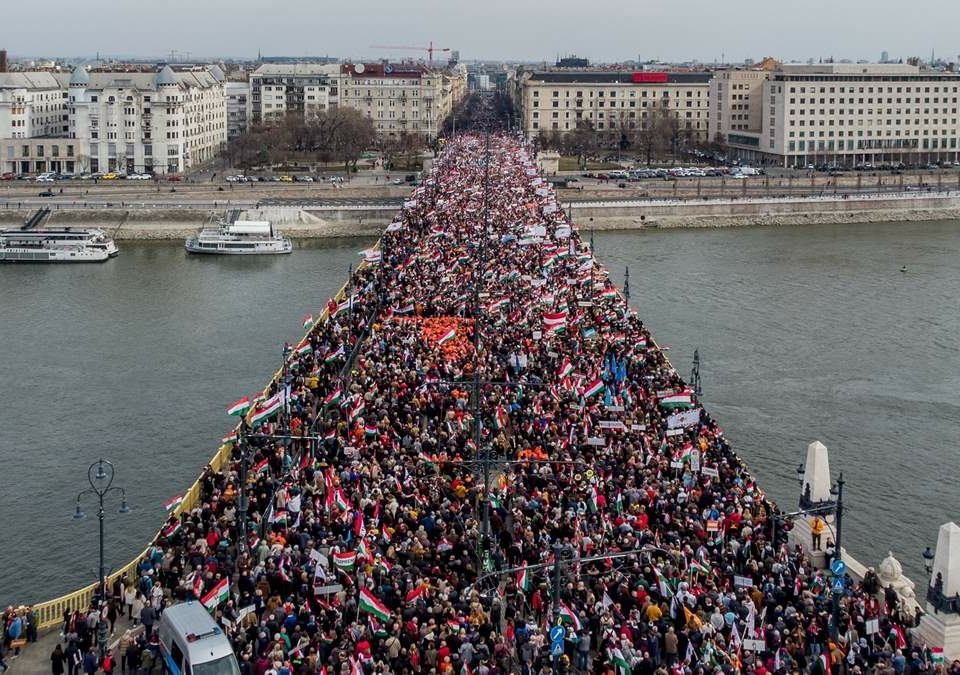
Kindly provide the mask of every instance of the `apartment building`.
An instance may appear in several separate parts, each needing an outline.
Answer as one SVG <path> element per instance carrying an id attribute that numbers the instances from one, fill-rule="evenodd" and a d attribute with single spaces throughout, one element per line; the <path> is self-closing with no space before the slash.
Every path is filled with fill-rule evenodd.
<path id="1" fill-rule="evenodd" d="M 271 63 L 262 65 L 249 75 L 249 95 L 248 118 L 252 125 L 278 122 L 289 114 L 307 116 L 327 110 L 338 96 L 337 82 L 342 68 L 337 64 L 277 64 Z"/>
<path id="2" fill-rule="evenodd" d="M 228 140 L 232 140 L 249 129 L 250 84 L 248 80 L 239 81 L 231 80 L 225 83 L 224 88 L 226 97 Z"/>
<path id="3" fill-rule="evenodd" d="M 50 72 L 0 72 L 0 139 L 17 139 L 63 135 L 66 131 L 66 85 L 69 75 Z"/>
<path id="4" fill-rule="evenodd" d="M 585 122 L 598 131 L 642 128 L 655 107 L 663 107 L 678 120 L 680 130 L 690 143 L 705 143 L 708 137 L 709 94 L 711 74 L 707 72 L 635 72 L 596 70 L 573 71 L 559 69 L 543 71 L 517 71 L 511 92 L 524 131 L 530 138 L 546 131 L 570 132 Z"/>
<path id="5" fill-rule="evenodd" d="M 825 64 L 821 65 L 785 65 L 766 73 L 720 73 L 710 88 L 716 99 L 711 107 L 711 126 L 728 145 L 730 153 L 746 161 L 792 167 L 812 165 L 845 166 L 892 164 L 918 164 L 960 160 L 958 100 L 960 96 L 960 74 L 923 71 L 916 66 L 897 64 Z M 743 95 L 750 99 L 731 98 Z"/>
<path id="6" fill-rule="evenodd" d="M 339 81 L 339 105 L 352 107 L 362 112 L 373 121 L 378 135 L 398 136 L 404 133 L 412 133 L 431 138 L 439 134 L 443 122 L 458 102 L 467 94 L 467 73 L 464 66 L 456 66 L 448 70 L 432 69 L 422 64 L 356 63 L 343 66 Z"/>
<path id="7" fill-rule="evenodd" d="M 216 65 L 208 69 L 177 72 L 165 65 L 159 72 L 88 72 L 81 68 L 75 70 L 69 82 L 68 136 L 84 143 L 89 160 L 83 169 L 92 172 L 102 171 L 180 173 L 214 157 L 223 147 L 227 139 L 226 102 L 223 73 Z"/>

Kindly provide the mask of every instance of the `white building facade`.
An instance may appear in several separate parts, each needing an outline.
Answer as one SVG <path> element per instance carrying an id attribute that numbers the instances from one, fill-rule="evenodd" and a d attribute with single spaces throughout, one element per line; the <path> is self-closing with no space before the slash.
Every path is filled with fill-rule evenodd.
<path id="1" fill-rule="evenodd" d="M 717 98 L 711 108 L 711 123 L 727 144 L 731 154 L 747 161 L 793 167 L 819 166 L 868 168 L 883 165 L 919 165 L 960 160 L 960 116 L 957 111 L 960 94 L 960 74 L 924 71 L 915 66 L 899 64 L 828 64 L 820 65 L 784 65 L 776 70 L 760 73 L 759 87 L 753 77 L 739 74 L 718 75 L 716 85 Z M 750 93 L 750 109 L 745 128 L 738 128 L 740 110 L 728 108 L 741 101 L 728 97 L 733 93 Z M 749 83 L 748 90 L 730 88 Z"/>
<path id="2" fill-rule="evenodd" d="M 80 141 L 86 148 L 88 161 L 84 171 L 168 174 L 181 173 L 215 157 L 223 148 L 227 140 L 227 110 L 223 74 L 217 67 L 202 71 L 174 72 L 168 65 L 156 73 L 89 73 L 79 68 L 69 81 L 69 136 Z"/>
<path id="3" fill-rule="evenodd" d="M 224 87 L 226 95 L 228 139 L 232 140 L 249 130 L 250 81 L 230 81 L 226 82 Z"/>

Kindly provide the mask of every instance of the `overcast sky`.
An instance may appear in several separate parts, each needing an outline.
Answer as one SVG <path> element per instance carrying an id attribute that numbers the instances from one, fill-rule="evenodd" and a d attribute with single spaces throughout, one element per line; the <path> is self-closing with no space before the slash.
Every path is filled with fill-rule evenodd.
<path id="1" fill-rule="evenodd" d="M 253 57 L 260 51 L 265 55 L 328 55 L 352 58 L 419 57 L 416 51 L 371 49 L 372 45 L 422 46 L 433 40 L 436 46 L 458 49 L 462 59 L 553 60 L 559 54 L 577 53 L 594 61 L 621 61 L 631 59 L 697 60 L 712 62 L 724 55 L 729 62 L 771 55 L 784 60 L 828 57 L 878 60 L 883 49 L 893 58 L 935 54 L 955 61 L 960 50 L 956 27 L 960 22 L 960 3 L 955 0 L 806 0 L 795 2 L 784 0 L 483 0 L 215 0 L 47 0 L 31 3 L 2 0 L 0 39 L 13 56 L 112 55 L 162 57 L 174 50 L 197 57 Z"/>

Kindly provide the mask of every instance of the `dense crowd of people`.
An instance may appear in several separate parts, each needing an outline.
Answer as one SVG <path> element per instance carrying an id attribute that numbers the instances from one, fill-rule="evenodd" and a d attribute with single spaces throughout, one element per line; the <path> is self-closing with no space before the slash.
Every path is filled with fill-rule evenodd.
<path id="1" fill-rule="evenodd" d="M 846 581 L 834 640 L 829 572 L 814 568 L 803 547 L 788 547 L 769 500 L 606 275 L 539 175 L 528 147 L 512 137 L 462 135 L 449 140 L 437 163 L 337 298 L 291 351 L 283 373 L 247 413 L 227 466 L 203 473 L 201 500 L 193 509 L 171 516 L 135 576 L 114 585 L 110 612 L 139 618 L 146 628 L 138 638 L 124 633 L 116 651 L 116 672 L 148 672 L 158 661 L 153 625 L 169 602 L 202 599 L 229 636 L 244 674 L 392 673 L 440 675 L 579 672 L 679 675 L 683 673 L 913 673 L 948 669 L 925 646 L 909 644 L 908 629 L 915 620 L 868 578 L 864 585 Z M 68 648 L 84 653 L 93 644 L 86 615 L 65 617 Z M 562 655 L 552 655 L 549 628 L 563 624 Z M 244 531 L 237 502 L 243 491 L 250 502 Z M 210 593 L 226 578 L 227 599 Z"/>

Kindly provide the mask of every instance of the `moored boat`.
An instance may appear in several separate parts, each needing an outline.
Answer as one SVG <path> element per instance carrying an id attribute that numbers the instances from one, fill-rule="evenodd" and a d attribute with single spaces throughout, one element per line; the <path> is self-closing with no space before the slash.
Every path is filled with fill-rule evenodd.
<path id="1" fill-rule="evenodd" d="M 63 228 L 30 230 L 13 229 L 0 231 L 0 262 L 103 262 L 120 253 L 114 242 L 101 229 Z"/>
<path id="2" fill-rule="evenodd" d="M 223 223 L 217 227 L 201 229 L 198 234 L 187 239 L 185 243 L 186 250 L 191 253 L 231 255 L 282 254 L 292 253 L 292 243 L 290 239 L 273 230 L 272 224 L 268 221 L 237 221 L 230 223 Z"/>

